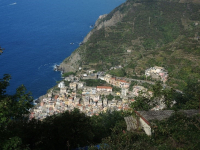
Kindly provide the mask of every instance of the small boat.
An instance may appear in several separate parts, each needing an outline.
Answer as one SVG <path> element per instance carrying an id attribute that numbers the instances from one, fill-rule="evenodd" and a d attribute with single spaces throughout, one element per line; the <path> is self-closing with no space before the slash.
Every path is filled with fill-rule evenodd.
<path id="1" fill-rule="evenodd" d="M 70 43 L 72 45 L 75 43 Z"/>

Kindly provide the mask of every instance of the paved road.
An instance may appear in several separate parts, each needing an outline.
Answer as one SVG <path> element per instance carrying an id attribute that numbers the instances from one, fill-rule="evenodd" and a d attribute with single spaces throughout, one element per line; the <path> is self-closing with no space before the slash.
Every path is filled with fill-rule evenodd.
<path id="1" fill-rule="evenodd" d="M 136 81 L 140 83 L 146 83 L 150 84 L 155 85 L 155 82 L 151 81 L 144 80 L 134 79 L 127 78 L 121 77 L 115 77 L 118 79 L 122 79 L 128 81 Z M 178 89 L 173 89 L 177 92 L 183 94 L 183 92 L 182 91 Z M 170 88 L 172 87 L 165 85 L 167 84 L 163 84 L 163 87 Z"/>

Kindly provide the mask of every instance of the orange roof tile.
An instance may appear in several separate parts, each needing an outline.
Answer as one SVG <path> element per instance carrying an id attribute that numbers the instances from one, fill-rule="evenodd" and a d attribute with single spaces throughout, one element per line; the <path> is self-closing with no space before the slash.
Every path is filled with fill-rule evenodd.
<path id="1" fill-rule="evenodd" d="M 131 99 L 129 100 L 134 102 L 136 100 L 133 99 Z"/>
<path id="2" fill-rule="evenodd" d="M 125 83 L 129 83 L 127 81 L 118 79 L 117 81 L 124 82 Z"/>
<path id="3" fill-rule="evenodd" d="M 59 96 L 60 95 L 55 95 L 54 99 L 55 98 L 56 100 Z"/>
<path id="4" fill-rule="evenodd" d="M 97 86 L 97 88 L 106 89 L 112 89 L 112 87 L 104 86 Z"/>
<path id="5" fill-rule="evenodd" d="M 131 110 L 131 108 L 125 107 L 124 110 Z"/>

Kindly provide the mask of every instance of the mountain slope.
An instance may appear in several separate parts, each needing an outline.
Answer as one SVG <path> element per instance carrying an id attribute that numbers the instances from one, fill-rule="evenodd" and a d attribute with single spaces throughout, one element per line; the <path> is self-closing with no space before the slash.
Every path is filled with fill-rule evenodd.
<path id="1" fill-rule="evenodd" d="M 80 65 L 85 69 L 92 68 L 98 70 L 107 70 L 111 67 L 117 65 L 122 65 L 129 77 L 137 75 L 138 76 L 144 74 L 144 70 L 155 65 L 164 67 L 169 71 L 170 79 L 167 83 L 176 88 L 181 88 L 185 86 L 188 79 L 200 79 L 200 31 L 200 6 L 199 1 L 191 0 L 145 0 L 127 0 L 125 3 L 116 8 L 109 14 L 102 17 L 97 20 L 95 27 L 86 37 L 84 40 L 84 44 L 77 49 L 69 58 L 65 59 L 61 66 L 66 71 L 76 71 Z M 131 52 L 127 52 L 127 50 L 131 50 Z"/>

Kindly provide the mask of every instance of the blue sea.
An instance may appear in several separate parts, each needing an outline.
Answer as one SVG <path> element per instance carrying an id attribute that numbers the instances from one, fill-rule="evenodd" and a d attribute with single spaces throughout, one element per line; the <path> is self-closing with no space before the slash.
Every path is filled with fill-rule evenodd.
<path id="1" fill-rule="evenodd" d="M 80 45 L 78 45 L 91 29 L 89 25 L 93 25 L 100 15 L 108 13 L 125 1 L 126 0 L 0 0 L 0 46 L 5 49 L 3 54 L 0 57 L 0 78 L 2 78 L 4 73 L 11 74 L 12 78 L 10 82 L 10 85 L 7 90 L 7 94 L 14 94 L 17 87 L 24 84 L 27 90 L 32 92 L 32 97 L 37 98 L 42 95 L 46 94 L 47 90 L 54 86 L 61 78 L 60 72 L 53 71 L 53 65 L 59 64 L 75 50 Z M 69 43 L 75 43 L 72 45 Z"/>

